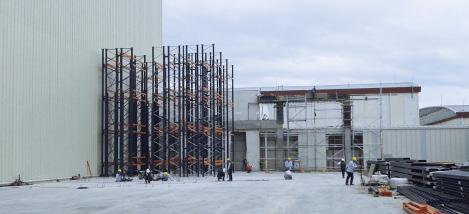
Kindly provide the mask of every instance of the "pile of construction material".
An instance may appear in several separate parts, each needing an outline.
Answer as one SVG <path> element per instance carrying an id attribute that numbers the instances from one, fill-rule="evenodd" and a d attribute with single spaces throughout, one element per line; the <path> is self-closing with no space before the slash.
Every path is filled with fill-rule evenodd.
<path id="1" fill-rule="evenodd" d="M 367 171 L 372 173 L 373 174 L 376 172 L 378 172 L 383 175 L 388 175 L 389 179 L 391 177 L 390 164 L 390 162 L 403 161 L 410 161 L 410 158 L 383 158 L 385 159 L 369 160 L 367 162 Z"/>
<path id="2" fill-rule="evenodd" d="M 469 172 L 460 170 L 452 170 L 450 171 L 436 172 L 432 174 L 436 181 L 435 189 L 439 190 L 443 192 L 457 197 L 461 197 L 465 201 L 469 202 Z"/>
<path id="3" fill-rule="evenodd" d="M 432 176 L 432 172 L 452 170 L 456 168 L 456 165 L 452 162 L 428 162 L 424 160 L 412 160 L 409 158 L 385 158 L 383 159 L 371 160 L 367 161 L 367 170 L 370 176 L 373 174 L 378 173 L 382 175 L 386 175 L 390 178 L 405 178 L 409 181 L 420 185 L 435 186 L 435 181 Z"/>
<path id="4" fill-rule="evenodd" d="M 368 161 L 367 164 L 370 174 L 376 173 L 381 174 L 388 174 L 390 177 L 389 188 L 393 189 L 397 186 L 397 192 L 411 200 L 412 203 L 404 203 L 403 208 L 410 213 L 447 213 L 451 214 L 455 213 L 469 213 L 469 167 L 461 167 L 452 162 L 428 162 L 424 160 L 412 160 L 409 158 L 395 158 L 391 160 L 379 159 L 375 161 Z M 414 184 L 409 186 L 406 181 Z M 379 193 L 379 188 L 373 188 Z M 434 212 L 433 207 L 439 212 Z"/>
<path id="5" fill-rule="evenodd" d="M 406 178 L 410 181 L 416 184 L 420 185 L 433 186 L 435 185 L 435 181 L 432 175 L 434 172 L 451 170 L 456 168 L 455 164 L 451 162 L 427 162 L 424 160 L 402 160 L 400 161 L 390 161 L 389 163 L 390 167 L 391 177 L 402 178 Z"/>
<path id="6" fill-rule="evenodd" d="M 388 177 L 390 177 L 389 168 L 389 162 L 385 160 L 379 159 L 377 160 L 368 160 L 366 165 L 367 167 L 366 171 L 372 174 L 374 174 L 377 172 L 384 175 L 388 175 Z"/>
<path id="7" fill-rule="evenodd" d="M 419 186 L 399 186 L 397 189 L 398 192 L 406 197 L 410 200 L 422 204 L 427 204 L 439 210 L 443 213 L 457 213 L 456 210 L 465 210 L 465 208 L 461 209 L 454 209 L 449 206 L 451 205 L 456 206 L 461 202 L 461 198 L 455 197 L 451 195 L 439 192 L 431 188 Z"/>
<path id="8" fill-rule="evenodd" d="M 452 163 L 437 163 L 414 162 L 410 163 L 391 163 L 391 166 L 395 165 L 400 166 L 405 166 L 409 169 L 416 169 L 420 168 L 422 173 L 424 176 L 418 176 L 418 170 L 411 171 L 404 176 L 410 175 L 413 177 L 407 177 L 419 186 L 399 186 L 397 189 L 398 192 L 414 202 L 431 205 L 442 212 L 440 213 L 469 213 L 469 172 L 459 169 Z M 396 173 L 392 169 L 392 176 L 404 174 Z M 421 181 L 419 178 L 426 179 Z"/>
<path id="9" fill-rule="evenodd" d="M 376 197 L 380 197 L 378 196 L 385 197 L 392 197 L 392 193 L 387 187 L 383 186 L 377 187 L 379 186 L 370 186 L 368 189 L 369 192 L 367 193 L 372 194 Z"/>
<path id="10" fill-rule="evenodd" d="M 463 198 L 442 192 L 431 188 L 419 186 L 400 186 L 397 190 L 398 192 L 406 197 L 412 201 L 423 204 L 427 204 L 433 206 L 439 210 L 443 213 L 469 213 L 469 204 Z"/>
<path id="11" fill-rule="evenodd" d="M 18 178 L 13 182 L 8 185 L 9 186 L 21 186 L 30 185 L 30 183 L 24 182 L 21 180 L 21 176 L 19 175 L 18 174 Z"/>

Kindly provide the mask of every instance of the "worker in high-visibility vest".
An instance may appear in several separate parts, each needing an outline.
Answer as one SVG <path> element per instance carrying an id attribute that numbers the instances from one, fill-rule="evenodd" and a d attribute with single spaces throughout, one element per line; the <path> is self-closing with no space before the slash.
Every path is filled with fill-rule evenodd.
<path id="1" fill-rule="evenodd" d="M 346 181 L 346 185 L 349 185 L 349 178 L 350 180 L 350 185 L 354 185 L 353 183 L 354 173 L 353 175 L 354 170 L 359 166 L 356 163 L 357 159 L 356 157 L 352 157 L 352 159 L 348 164 L 346 168 L 347 176 Z"/>

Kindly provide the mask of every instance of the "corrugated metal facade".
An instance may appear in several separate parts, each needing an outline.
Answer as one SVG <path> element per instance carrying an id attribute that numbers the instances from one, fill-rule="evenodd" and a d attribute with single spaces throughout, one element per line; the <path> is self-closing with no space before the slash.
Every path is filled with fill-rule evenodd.
<path id="1" fill-rule="evenodd" d="M 78 174 L 86 175 L 86 161 L 90 159 L 94 176 L 98 173 L 100 158 L 100 103 L 101 77 L 100 72 L 101 48 L 128 47 L 135 47 L 137 53 L 149 53 L 152 46 L 161 45 L 162 13 L 162 0 L 79 0 L 0 0 L 0 155 L 0 183 L 12 182 L 20 173 L 23 180 L 38 180 L 68 177 Z"/>
<path id="2" fill-rule="evenodd" d="M 385 157 L 410 157 L 414 159 L 425 159 L 431 161 L 445 161 L 464 162 L 469 160 L 469 127 L 416 127 L 389 129 L 382 130 L 383 146 L 383 153 Z M 368 130 L 364 132 L 364 153 L 365 159 L 374 159 L 380 157 L 381 151 L 379 140 L 379 130 Z"/>

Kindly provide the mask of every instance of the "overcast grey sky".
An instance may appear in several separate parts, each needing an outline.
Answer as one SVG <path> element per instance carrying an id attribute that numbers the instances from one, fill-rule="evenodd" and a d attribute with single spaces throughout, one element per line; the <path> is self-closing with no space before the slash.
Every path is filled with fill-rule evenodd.
<path id="1" fill-rule="evenodd" d="M 165 45 L 213 43 L 235 64 L 235 87 L 293 85 L 318 85 L 389 82 L 414 82 L 422 86 L 422 92 L 420 98 L 421 107 L 432 105 L 469 104 L 469 1 L 464 0 L 395 0 L 391 1 L 367 0 L 358 1 L 350 0 L 337 1 L 333 0 L 320 1 L 308 0 L 163 0 L 163 41 Z"/>

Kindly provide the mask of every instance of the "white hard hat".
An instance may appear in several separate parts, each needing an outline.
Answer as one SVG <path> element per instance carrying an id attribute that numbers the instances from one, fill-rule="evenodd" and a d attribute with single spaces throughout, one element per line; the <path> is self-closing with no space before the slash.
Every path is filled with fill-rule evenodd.
<path id="1" fill-rule="evenodd" d="M 150 173 L 150 169 L 147 169 L 146 172 L 149 173 Z"/>
<path id="2" fill-rule="evenodd" d="M 345 161 L 345 159 L 343 158 L 340 160 Z"/>

